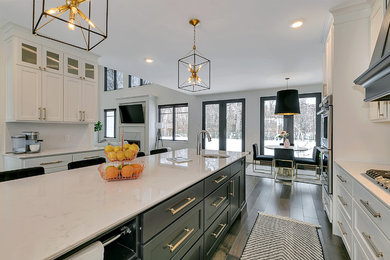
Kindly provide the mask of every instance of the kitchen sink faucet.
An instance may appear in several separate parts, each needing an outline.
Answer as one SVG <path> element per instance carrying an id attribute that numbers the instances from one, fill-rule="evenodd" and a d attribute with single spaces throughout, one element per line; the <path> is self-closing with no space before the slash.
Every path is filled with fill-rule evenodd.
<path id="1" fill-rule="evenodd" d="M 201 155 L 200 154 L 202 143 L 202 138 L 206 135 L 207 135 L 208 141 L 209 142 L 211 142 L 212 139 L 209 132 L 206 130 L 202 130 L 198 133 L 197 138 L 197 155 Z"/>

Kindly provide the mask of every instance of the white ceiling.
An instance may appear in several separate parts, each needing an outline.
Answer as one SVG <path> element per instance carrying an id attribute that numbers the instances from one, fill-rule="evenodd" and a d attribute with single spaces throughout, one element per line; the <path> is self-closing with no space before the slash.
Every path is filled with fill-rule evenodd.
<path id="1" fill-rule="evenodd" d="M 330 18 L 329 9 L 347 1 L 344 0 L 196 0 L 198 1 L 180 0 L 109 0 L 109 37 L 92 51 L 101 56 L 100 63 L 149 80 L 170 88 L 177 89 L 177 60 L 190 51 L 192 47 L 193 29 L 188 23 L 189 19 L 195 17 L 201 20 L 201 24 L 197 27 L 197 46 L 200 52 L 212 61 L 212 90 L 201 92 L 204 94 L 285 86 L 284 77 L 289 76 L 291 86 L 322 83 L 322 51 L 324 34 Z M 0 0 L 0 22 L 11 21 L 31 29 L 32 0 Z M 290 23 L 300 17 L 306 22 L 302 28 L 293 30 L 289 27 Z M 148 56 L 156 61 L 152 64 L 146 64 L 144 60 Z"/>

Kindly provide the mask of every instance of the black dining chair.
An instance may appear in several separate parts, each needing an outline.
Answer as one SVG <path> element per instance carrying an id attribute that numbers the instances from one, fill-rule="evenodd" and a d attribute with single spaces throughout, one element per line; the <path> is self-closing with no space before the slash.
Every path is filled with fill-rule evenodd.
<path id="1" fill-rule="evenodd" d="M 12 180 L 30 177 L 41 175 L 43 175 L 45 172 L 43 167 L 34 167 L 30 168 L 26 168 L 14 170 L 0 172 L 0 182 L 10 181 Z"/>
<path id="2" fill-rule="evenodd" d="M 312 158 L 297 158 L 295 159 L 296 165 L 296 172 L 298 177 L 298 170 L 301 169 L 299 170 L 313 169 L 315 172 L 315 176 L 317 176 L 317 179 L 320 179 L 320 170 L 319 172 L 320 166 L 320 152 L 318 148 L 316 147 L 313 148 Z M 304 174 L 300 174 L 300 175 L 309 176 L 314 176 L 312 175 Z"/>
<path id="3" fill-rule="evenodd" d="M 74 169 L 91 166 L 101 164 L 106 162 L 106 159 L 102 157 L 99 157 L 97 158 L 85 160 L 76 161 L 68 163 L 68 170 Z"/>
<path id="4" fill-rule="evenodd" d="M 272 164 L 273 156 L 269 155 L 260 155 L 259 152 L 258 146 L 256 143 L 252 145 L 253 149 L 253 171 L 255 172 L 264 173 L 268 173 L 272 174 Z M 271 168 L 270 172 L 266 172 L 258 169 L 255 167 L 258 165 L 263 165 L 270 166 Z"/>
<path id="5" fill-rule="evenodd" d="M 144 157 L 145 155 L 145 153 L 143 152 L 138 152 L 137 154 L 137 158 L 140 157 Z"/>
<path id="6" fill-rule="evenodd" d="M 276 148 L 274 151 L 273 168 L 275 172 L 274 175 L 275 182 L 277 180 L 277 176 L 279 173 L 284 175 L 285 170 L 288 170 L 288 175 L 291 175 L 291 183 L 292 185 L 295 178 L 295 174 L 294 169 L 295 171 L 294 149 L 290 149 Z M 278 171 L 275 171 L 275 168 L 278 168 Z"/>
<path id="7" fill-rule="evenodd" d="M 162 148 L 158 149 L 152 150 L 150 152 L 150 155 L 158 154 L 168 152 L 168 149 L 166 148 Z"/>

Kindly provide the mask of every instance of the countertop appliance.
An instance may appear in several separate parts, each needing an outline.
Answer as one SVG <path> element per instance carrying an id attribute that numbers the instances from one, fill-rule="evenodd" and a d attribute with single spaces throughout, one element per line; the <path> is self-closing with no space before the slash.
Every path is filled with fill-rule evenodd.
<path id="1" fill-rule="evenodd" d="M 27 152 L 26 151 L 27 146 L 26 143 L 26 136 L 24 135 L 14 135 L 16 136 L 11 136 L 12 142 L 13 147 L 12 152 L 16 154 L 23 153 Z"/>
<path id="2" fill-rule="evenodd" d="M 390 171 L 383 170 L 369 169 L 371 170 L 367 170 L 365 174 L 367 176 L 374 181 L 380 186 L 381 186 L 387 190 L 390 191 Z"/>
<path id="3" fill-rule="evenodd" d="M 36 153 L 40 152 L 41 146 L 41 142 L 43 142 L 44 141 L 39 139 L 39 132 L 35 131 L 23 131 L 21 135 L 19 135 L 11 136 L 13 147 L 12 152 L 15 153 Z"/>

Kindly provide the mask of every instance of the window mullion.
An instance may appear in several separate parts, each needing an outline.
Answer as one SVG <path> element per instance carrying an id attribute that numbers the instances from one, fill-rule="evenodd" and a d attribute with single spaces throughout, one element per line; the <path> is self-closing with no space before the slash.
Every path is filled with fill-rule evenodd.
<path id="1" fill-rule="evenodd" d="M 172 132 L 172 140 L 175 141 L 175 136 L 176 128 L 175 130 L 176 126 L 175 128 L 176 124 L 176 106 L 172 106 L 173 113 L 172 114 L 173 117 L 172 122 L 173 126 L 172 127 L 173 131 Z"/>

